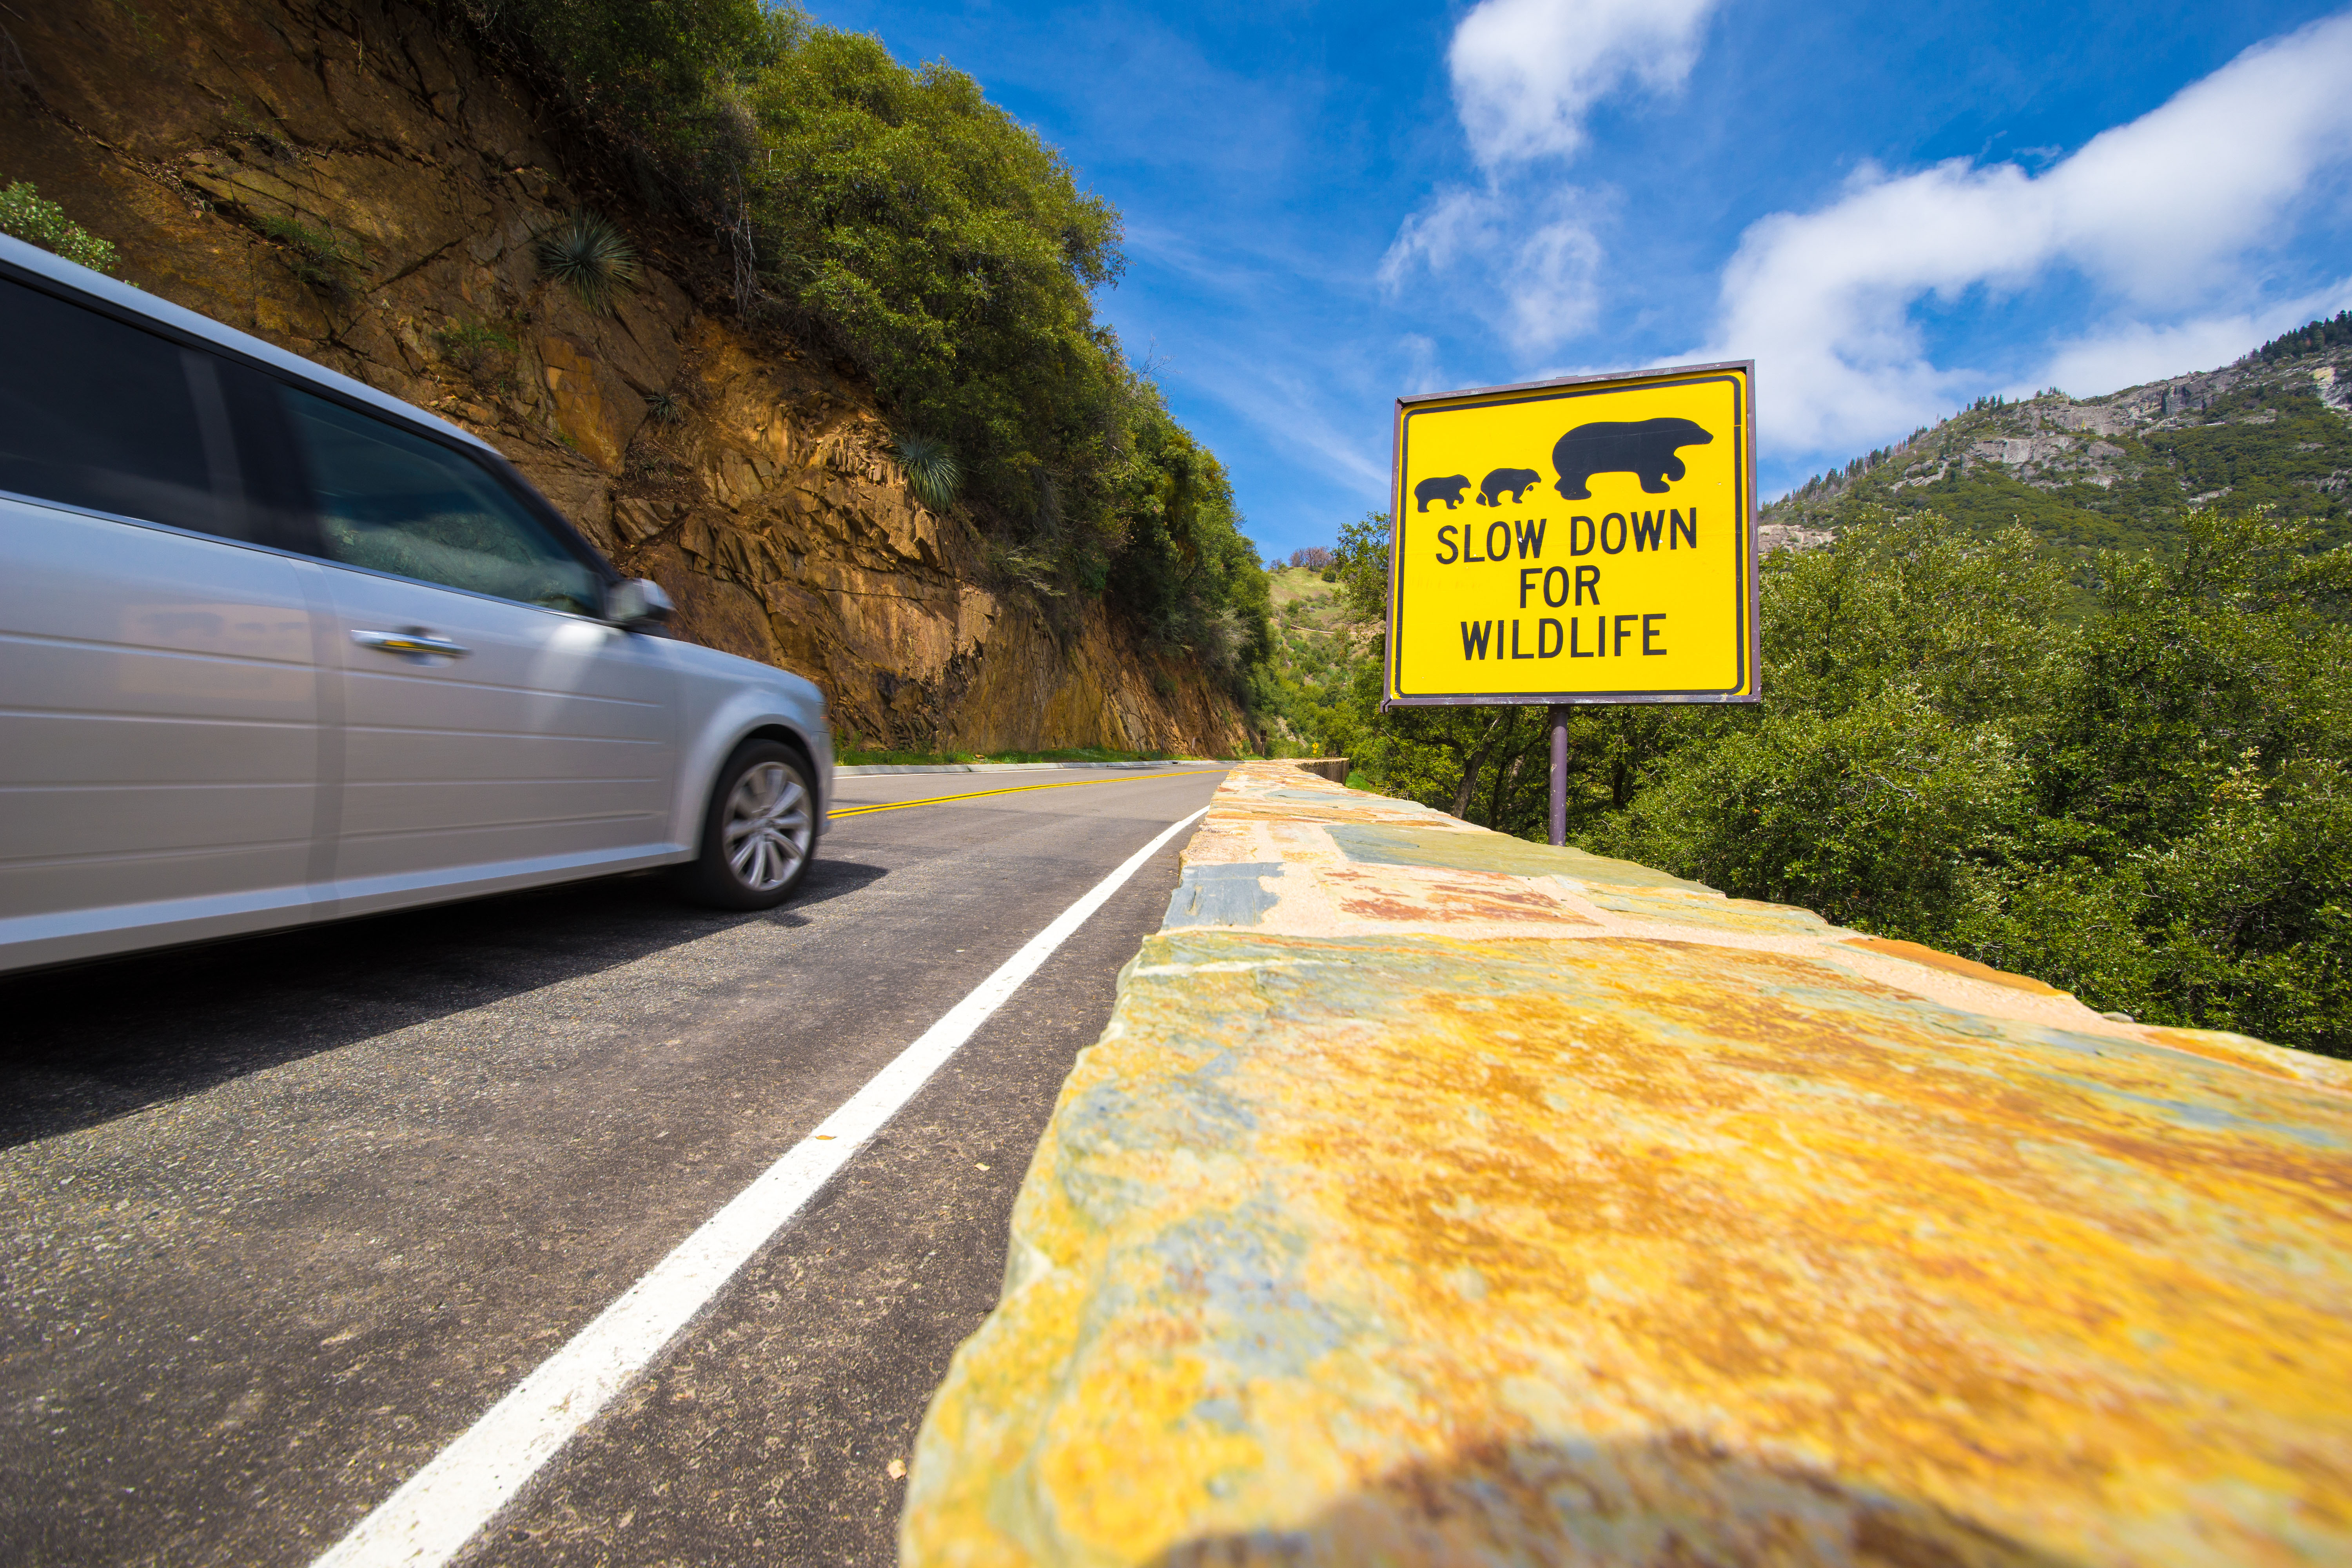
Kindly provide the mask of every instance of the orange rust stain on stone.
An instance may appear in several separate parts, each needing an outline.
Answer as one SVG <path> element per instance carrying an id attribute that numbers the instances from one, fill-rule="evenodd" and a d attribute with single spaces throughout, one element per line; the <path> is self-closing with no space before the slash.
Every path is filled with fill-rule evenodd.
<path id="1" fill-rule="evenodd" d="M 1852 974 L 1828 927 L 1810 951 L 1570 934 L 1554 913 L 1526 915 L 1508 940 L 1420 933 L 1329 939 L 1281 930 L 1285 901 L 1260 929 L 1162 932 L 1128 970 L 1111 1030 L 1076 1064 L 1018 1203 L 1006 1299 L 956 1360 L 919 1443 L 901 1544 L 909 1567 L 1024 1563 L 2159 1564 L 2352 1562 L 2352 1106 L 2328 1076 L 2257 1042 L 2168 1042 L 2063 1011 L 1979 1012 Z M 1211 825 L 1281 773 L 1253 767 L 1227 784 Z M 1369 819 L 1334 791 L 1331 820 Z M 1339 883 L 1324 859 L 1287 872 Z"/>
<path id="2" fill-rule="evenodd" d="M 1906 941 L 1877 938 L 1849 939 L 1847 945 L 1899 958 L 1970 978 L 2032 994 L 2055 996 L 2070 994 L 2038 979 L 1995 969 L 1979 963 Z"/>
<path id="3" fill-rule="evenodd" d="M 1558 900 L 1517 878 L 1471 874 L 1443 878 L 1383 876 L 1354 870 L 1336 870 L 1324 874 L 1340 912 L 1361 920 L 1424 924 L 1524 922 L 1531 918 L 1588 928 L 1593 922 L 1561 907 Z"/>
<path id="4" fill-rule="evenodd" d="M 2214 1031 L 2158 1027 L 2147 1031 L 2153 1038 L 2175 1050 L 2336 1092 L 2352 1094 L 2352 1062 L 2315 1057 L 2304 1052 L 2275 1047 L 2250 1037 Z"/>

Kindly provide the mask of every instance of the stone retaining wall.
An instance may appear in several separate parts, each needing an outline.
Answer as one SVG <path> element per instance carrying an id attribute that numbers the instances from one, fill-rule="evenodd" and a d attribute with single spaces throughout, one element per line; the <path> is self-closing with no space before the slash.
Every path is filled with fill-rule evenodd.
<path id="1" fill-rule="evenodd" d="M 1166 924 L 1127 969 L 1111 1026 L 1071 1072 L 1017 1202 L 1004 1298 L 937 1391 L 915 1455 L 901 1538 L 908 1564 L 1398 1563 L 2284 1564 L 2352 1560 L 2352 1070 L 2244 1037 L 2116 1024 L 2041 984 L 1630 866 L 1513 840 L 1275 763 L 1235 771 L 1192 843 Z"/>

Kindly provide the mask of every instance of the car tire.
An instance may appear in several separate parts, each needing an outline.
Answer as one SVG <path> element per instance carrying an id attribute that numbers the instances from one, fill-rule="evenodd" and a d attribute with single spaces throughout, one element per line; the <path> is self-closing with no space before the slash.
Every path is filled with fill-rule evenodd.
<path id="1" fill-rule="evenodd" d="M 773 741 L 752 740 L 737 748 L 719 772 L 704 816 L 698 858 L 677 868 L 672 884 L 691 901 L 723 910 L 751 910 L 772 908 L 784 901 L 803 879 L 814 851 L 816 800 L 806 759 L 797 750 Z"/>

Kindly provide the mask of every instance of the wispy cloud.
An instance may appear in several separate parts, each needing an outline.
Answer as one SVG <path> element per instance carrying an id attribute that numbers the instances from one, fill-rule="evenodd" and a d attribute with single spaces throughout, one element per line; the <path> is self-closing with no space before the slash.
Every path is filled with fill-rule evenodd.
<path id="1" fill-rule="evenodd" d="M 1393 295 L 1419 273 L 1446 283 L 1519 354 L 1540 353 L 1589 329 L 1599 309 L 1598 278 L 1603 254 L 1591 220 L 1607 204 L 1574 188 L 1507 190 L 1491 187 L 1445 190 L 1404 222 L 1380 266 L 1379 279 Z"/>
<path id="2" fill-rule="evenodd" d="M 2351 79 L 2339 37 L 2324 27 L 2226 63 L 2277 24 L 2278 7 L 2137 7 L 2065 0 L 2024 32 L 1999 10 L 1795 0 L 1464 0 L 1378 13 L 1328 0 L 1234 8 L 1159 0 L 828 0 L 828 19 L 886 37 L 910 60 L 948 58 L 1049 139 L 1129 216 L 1129 274 L 1097 304 L 1142 358 L 1158 353 L 1171 406 L 1229 466 L 1257 536 L 1286 553 L 1385 496 L 1391 401 L 1396 394 L 1751 353 L 1760 361 L 1767 475 L 1873 447 L 1981 393 L 2057 384 L 2081 395 L 2219 363 L 2308 316 L 2352 302 L 2322 286 L 2352 268 L 2352 163 L 2326 96 Z M 1824 185 L 1873 149 L 1885 164 Z M 2292 0 L 2297 17 L 2352 0 Z"/>
<path id="3" fill-rule="evenodd" d="M 1258 348 L 1197 354 L 1192 367 L 1180 369 L 1182 379 L 1226 407 L 1251 426 L 1271 438 L 1292 467 L 1318 472 L 1354 495 L 1385 490 L 1389 471 L 1389 453 L 1374 445 L 1386 435 L 1384 426 L 1367 427 L 1361 421 L 1334 419 L 1331 379 L 1336 368 L 1328 363 L 1293 368 Z M 1338 367 L 1350 381 L 1373 382 L 1361 366 Z"/>
<path id="4" fill-rule="evenodd" d="M 1482 176 L 1479 184 L 1444 186 L 1403 221 L 1381 262 L 1378 278 L 1391 298 L 1424 277 L 1485 322 L 1521 363 L 1591 331 L 1599 313 L 1605 252 L 1601 228 L 1616 204 L 1613 191 L 1563 183 L 1559 169 L 1587 143 L 1586 120 L 1601 100 L 1628 91 L 1668 94 L 1682 87 L 1696 62 L 1713 0 L 1481 0 L 1456 26 L 1448 55 L 1456 112 Z"/>
<path id="5" fill-rule="evenodd" d="M 1202 184 L 1279 179 L 1304 158 L 1323 89 L 1311 74 L 1293 68 L 1268 79 L 1207 57 L 1194 40 L 1138 5 L 1103 1 L 1034 13 L 1010 6 L 974 7 L 949 24 L 971 40 L 963 56 L 982 55 L 984 77 L 992 89 L 1013 85 L 1056 103 L 1086 149 L 1081 174 L 1097 165 L 1190 170 Z M 1074 58 L 1087 61 L 1085 69 L 1071 69 Z"/>
<path id="6" fill-rule="evenodd" d="M 1408 393 L 1416 394 L 1443 390 L 1448 384 L 1441 367 L 1437 344 L 1433 339 L 1421 333 L 1407 333 L 1399 340 L 1397 348 L 1403 370 L 1403 384 Z"/>
<path id="7" fill-rule="evenodd" d="M 1981 166 L 1958 159 L 1905 174 L 1865 166 L 1835 201 L 1813 212 L 1776 214 L 1749 226 L 1722 279 L 1720 323 L 1710 355 L 1753 357 L 1767 368 L 1769 395 L 1759 402 L 1770 440 L 1814 452 L 1859 445 L 1945 411 L 1963 388 L 2007 380 L 1986 367 L 1940 367 L 1930 359 L 1913 308 L 1928 298 L 1951 304 L 1976 289 L 2006 295 L 2063 271 L 2086 279 L 2117 320 L 2105 333 L 2056 352 L 2046 373 L 2087 392 L 2108 390 L 2099 381 L 2199 354 L 2210 364 L 2243 350 L 2266 310 L 2246 310 L 2240 302 L 2264 293 L 2259 262 L 2293 237 L 2298 205 L 2321 180 L 2352 166 L 2352 15 L 2341 15 L 2255 47 L 2141 118 L 2104 132 L 2038 176 L 2013 163 Z"/>
<path id="8" fill-rule="evenodd" d="M 1586 118 L 1600 100 L 1629 88 L 1666 94 L 1681 88 L 1697 58 L 1705 25 L 1716 0 L 1482 0 L 1459 23 L 1448 54 L 1457 110 L 1475 157 L 1487 169 L 1512 163 L 1573 156 L 1584 145 Z"/>
<path id="9" fill-rule="evenodd" d="M 1369 294 L 1360 257 L 1342 258 L 1287 232 L 1250 233 L 1240 226 L 1225 226 L 1211 233 L 1179 226 L 1129 223 L 1123 243 L 1131 263 L 1161 268 L 1201 289 L 1240 299 L 1263 297 L 1272 285 Z"/>
<path id="10" fill-rule="evenodd" d="M 2319 317 L 2352 306 L 2352 278 L 2327 289 L 2298 297 L 2266 309 L 2205 316 L 2162 325 L 2129 321 L 2114 322 L 2053 345 L 2049 357 L 2029 381 L 2009 389 L 2021 394 L 2051 384 L 2079 395 L 2105 393 L 2228 363 L 2254 344 Z"/>

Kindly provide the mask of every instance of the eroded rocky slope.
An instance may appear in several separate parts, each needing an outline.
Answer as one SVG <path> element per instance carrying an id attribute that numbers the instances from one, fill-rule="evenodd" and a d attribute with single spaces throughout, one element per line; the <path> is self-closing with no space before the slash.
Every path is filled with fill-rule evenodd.
<path id="1" fill-rule="evenodd" d="M 2326 544 L 2352 536 L 2352 344 L 2265 362 L 2254 354 L 2230 365 L 2080 400 L 2052 390 L 2030 399 L 1971 408 L 1765 508 L 1759 521 L 1766 542 L 1803 546 L 1826 542 L 1857 502 L 1937 510 L 1963 524 L 1987 528 L 2019 520 L 2057 546 L 2082 551 L 2159 545 L 2190 507 L 2267 510 L 2309 522 Z"/>
<path id="2" fill-rule="evenodd" d="M 1150 655 L 1098 605 L 1054 616 L 1023 589 L 992 584 L 974 531 L 917 504 L 889 457 L 890 434 L 867 386 L 774 331 L 744 330 L 732 308 L 723 241 L 650 218 L 520 81 L 477 57 L 425 12 L 400 4 L 204 0 L 168 8 L 62 0 L 16 0 L 0 20 L 0 180 L 26 180 L 121 251 L 121 275 L 145 289 L 424 405 L 497 444 L 626 570 L 657 578 L 680 603 L 682 635 L 809 675 L 828 692 L 838 726 L 868 744 L 988 751 L 1077 745 L 1227 752 L 1246 742 L 1237 705 L 1181 662 Z M 647 266 L 604 314 L 541 276 L 532 239 L 582 205 L 604 211 L 627 231 Z"/>

